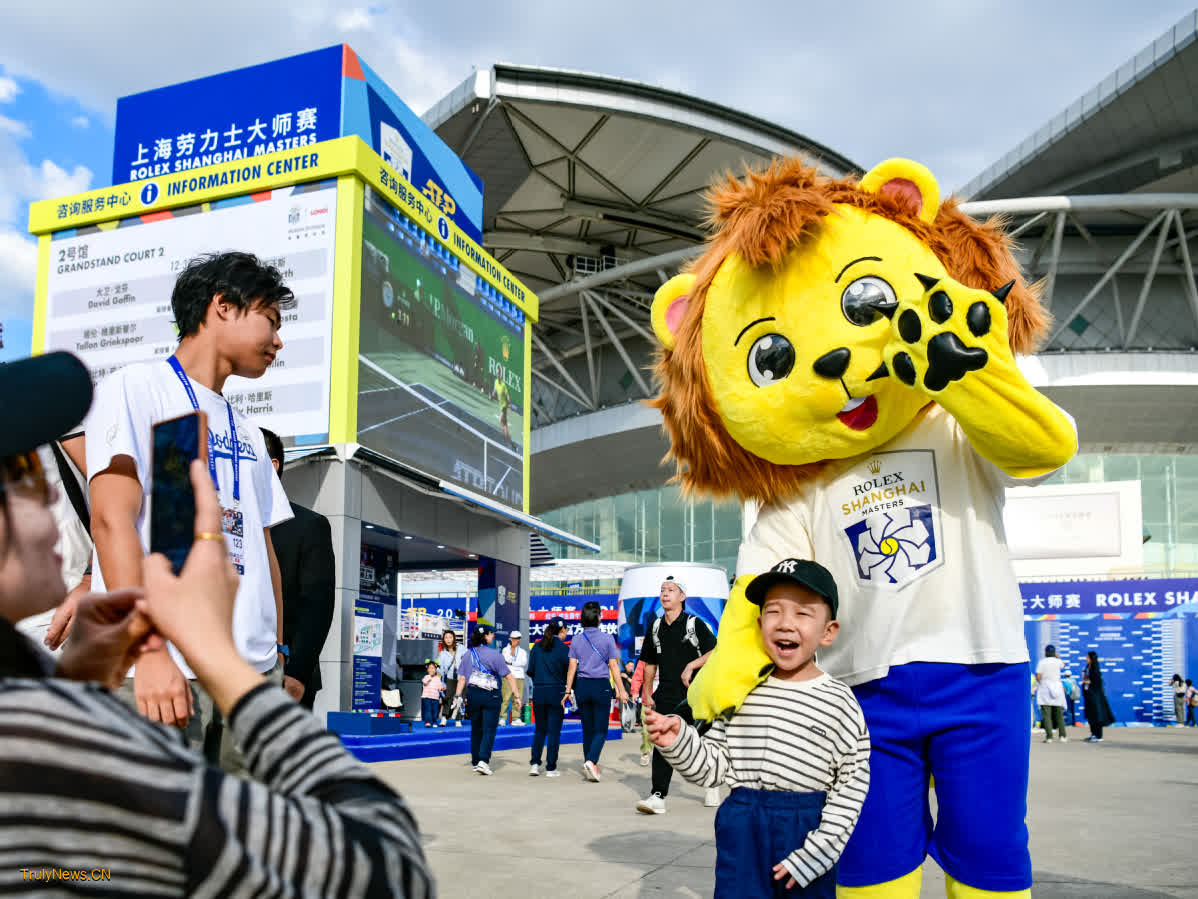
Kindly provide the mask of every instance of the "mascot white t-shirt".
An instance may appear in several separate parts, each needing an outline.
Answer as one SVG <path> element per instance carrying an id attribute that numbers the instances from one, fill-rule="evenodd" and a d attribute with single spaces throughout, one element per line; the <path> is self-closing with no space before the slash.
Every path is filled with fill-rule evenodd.
<path id="1" fill-rule="evenodd" d="M 825 566 L 835 577 L 840 593 L 840 634 L 834 645 L 818 653 L 821 668 L 852 686 L 886 676 L 890 666 L 916 661 L 966 664 L 1027 662 L 1020 593 L 1007 552 L 1002 514 L 1005 486 L 1037 484 L 1051 475 L 1022 480 L 1006 475 L 976 453 L 956 421 L 941 407 L 932 403 L 903 433 L 874 452 L 840 466 L 834 465 L 809 482 L 791 502 L 764 507 L 738 557 L 737 575 L 763 573 L 784 558 L 811 558 Z"/>

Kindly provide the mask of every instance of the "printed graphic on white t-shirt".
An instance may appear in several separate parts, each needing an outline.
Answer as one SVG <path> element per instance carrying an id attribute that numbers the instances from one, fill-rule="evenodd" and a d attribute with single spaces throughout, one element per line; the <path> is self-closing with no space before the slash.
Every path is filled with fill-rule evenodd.
<path id="1" fill-rule="evenodd" d="M 943 546 L 939 487 L 935 452 L 930 449 L 874 453 L 828 486 L 827 498 L 855 560 L 858 581 L 876 586 L 900 588 L 943 564 Z"/>
<path id="2" fill-rule="evenodd" d="M 959 424 L 941 407 L 932 405 L 905 430 L 877 451 L 827 469 L 805 483 L 793 498 L 763 507 L 738 556 L 738 574 L 759 574 L 786 558 L 812 558 L 829 569 L 839 587 L 840 636 L 816 655 L 821 668 L 852 686 L 885 676 L 890 667 L 918 661 L 961 664 L 1018 663 L 1028 660 L 1019 591 L 1006 547 L 1002 514 L 1004 484 L 1042 481 L 1010 478 L 976 453 Z"/>

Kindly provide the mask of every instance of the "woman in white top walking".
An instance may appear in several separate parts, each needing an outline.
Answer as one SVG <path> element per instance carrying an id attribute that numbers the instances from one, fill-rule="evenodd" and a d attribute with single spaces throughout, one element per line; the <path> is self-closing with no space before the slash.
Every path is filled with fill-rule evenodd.
<path id="1" fill-rule="evenodd" d="M 1037 691 L 1037 702 L 1041 709 L 1042 722 L 1045 733 L 1045 742 L 1051 742 L 1054 725 L 1058 732 L 1057 742 L 1067 742 L 1064 718 L 1064 709 L 1066 705 L 1066 697 L 1061 678 L 1062 662 L 1056 655 L 1055 647 L 1050 644 L 1045 647 L 1045 657 L 1041 659 L 1036 669 Z"/>

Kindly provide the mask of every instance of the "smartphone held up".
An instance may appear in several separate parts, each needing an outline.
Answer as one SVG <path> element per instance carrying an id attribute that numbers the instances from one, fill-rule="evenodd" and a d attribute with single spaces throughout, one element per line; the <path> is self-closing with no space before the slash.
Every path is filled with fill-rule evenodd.
<path id="1" fill-rule="evenodd" d="M 207 417 L 203 411 L 195 411 L 153 425 L 152 434 L 153 451 L 150 506 L 150 553 L 161 553 L 167 557 L 176 575 L 181 571 L 194 539 L 195 500 L 190 478 L 190 465 L 196 458 L 208 465 L 208 436 Z"/>

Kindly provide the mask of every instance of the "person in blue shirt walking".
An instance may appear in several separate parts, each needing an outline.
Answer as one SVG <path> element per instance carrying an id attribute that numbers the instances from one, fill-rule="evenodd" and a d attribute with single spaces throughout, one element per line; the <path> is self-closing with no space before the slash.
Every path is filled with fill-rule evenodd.
<path id="1" fill-rule="evenodd" d="M 532 704 L 535 723 L 535 729 L 531 749 L 530 776 L 540 775 L 542 752 L 548 738 L 548 743 L 545 773 L 547 777 L 560 777 L 557 764 L 564 711 L 562 704 L 569 662 L 569 649 L 559 636 L 566 624 L 561 618 L 554 618 L 547 624 L 543 637 L 530 649 L 527 673 L 533 680 Z"/>
<path id="2" fill-rule="evenodd" d="M 500 703 L 500 678 L 507 678 L 514 685 L 514 680 L 501 654 L 489 646 L 495 637 L 491 625 L 479 623 L 470 637 L 471 648 L 463 657 L 459 666 L 456 693 L 459 700 L 465 692 L 468 717 L 471 723 L 471 761 L 474 771 L 481 775 L 489 775 L 493 773 L 489 765 L 498 724 Z"/>
<path id="3" fill-rule="evenodd" d="M 621 702 L 628 700 L 619 676 L 619 650 L 613 638 L 599 629 L 601 610 L 599 602 L 590 601 L 584 604 L 581 616 L 582 631 L 571 642 L 565 694 L 562 700 L 563 706 L 577 684 L 577 702 L 583 733 L 584 761 L 583 770 L 585 778 L 592 782 L 600 782 L 601 778 L 598 762 L 606 737 L 611 706 L 613 683 Z"/>

